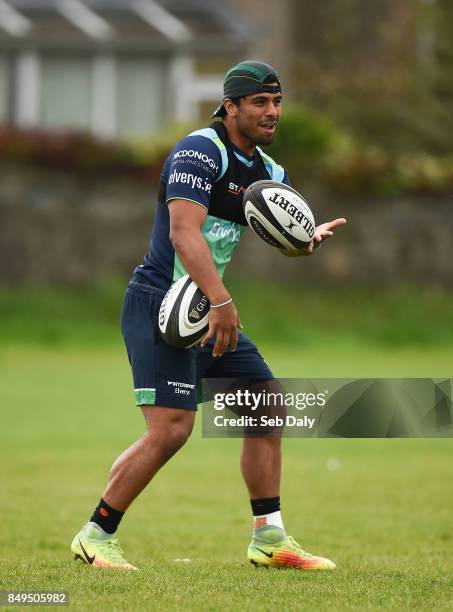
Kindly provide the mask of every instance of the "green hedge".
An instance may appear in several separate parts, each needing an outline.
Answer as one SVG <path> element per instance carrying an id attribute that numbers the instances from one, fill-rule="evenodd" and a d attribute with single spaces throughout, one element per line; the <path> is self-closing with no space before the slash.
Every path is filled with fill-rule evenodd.
<path id="1" fill-rule="evenodd" d="M 359 142 L 336 127 L 328 117 L 299 106 L 286 107 L 280 122 L 275 143 L 267 149 L 274 158 L 288 169 L 292 181 L 296 187 L 310 178 L 336 193 L 353 194 L 397 195 L 406 192 L 426 192 L 441 193 L 453 187 L 453 156 L 434 157 L 423 154 L 399 155 Z M 172 129 L 166 128 L 158 138 L 123 142 L 103 141 L 85 133 L 63 132 L 47 132 L 35 130 L 22 130 L 0 127 L 0 162 L 7 160 L 17 163 L 30 164 L 83 174 L 108 175 L 131 175 L 154 183 L 158 182 L 163 162 L 177 140 L 192 130 L 193 126 L 176 126 Z"/>

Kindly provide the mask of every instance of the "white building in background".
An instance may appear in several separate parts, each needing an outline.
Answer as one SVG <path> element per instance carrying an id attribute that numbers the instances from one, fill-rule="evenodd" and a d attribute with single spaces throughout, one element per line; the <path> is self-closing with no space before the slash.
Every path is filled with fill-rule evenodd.
<path id="1" fill-rule="evenodd" d="M 183 122 L 196 119 L 207 105 L 213 109 L 221 96 L 223 73 L 228 66 L 247 55 L 250 27 L 228 0 L 28 0 L 0 0 L 0 121 L 23 127 L 87 130 L 104 137 L 126 137 L 147 136 L 157 132 L 169 121 Z"/>

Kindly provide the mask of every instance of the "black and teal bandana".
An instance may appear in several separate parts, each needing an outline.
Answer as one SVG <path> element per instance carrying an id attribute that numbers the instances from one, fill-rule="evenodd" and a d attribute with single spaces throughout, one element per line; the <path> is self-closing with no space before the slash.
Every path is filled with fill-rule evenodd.
<path id="1" fill-rule="evenodd" d="M 211 117 L 224 117 L 226 113 L 224 106 L 224 100 L 227 98 L 231 99 L 263 92 L 276 94 L 281 92 L 281 87 L 278 74 L 274 68 L 266 63 L 250 60 L 245 60 L 229 69 L 224 78 L 224 88 L 223 99 Z M 270 85 L 264 82 L 272 79 L 278 85 Z"/>

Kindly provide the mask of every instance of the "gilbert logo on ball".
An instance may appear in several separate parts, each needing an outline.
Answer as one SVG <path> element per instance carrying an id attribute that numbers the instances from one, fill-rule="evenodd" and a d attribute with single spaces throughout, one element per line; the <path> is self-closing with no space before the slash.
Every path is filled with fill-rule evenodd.
<path id="1" fill-rule="evenodd" d="M 160 307 L 159 316 L 159 327 L 160 333 L 165 342 L 174 348 L 181 349 L 189 348 L 199 342 L 208 329 L 209 325 L 209 318 L 210 304 L 207 298 L 187 274 L 173 284 L 164 297 Z"/>
<path id="2" fill-rule="evenodd" d="M 293 188 L 278 182 L 267 180 L 253 182 L 245 192 L 243 201 L 245 217 L 252 230 L 263 240 L 274 247 L 292 250 L 297 250 L 308 246 L 313 238 L 315 230 L 315 221 L 312 213 L 307 203 L 301 195 Z"/>

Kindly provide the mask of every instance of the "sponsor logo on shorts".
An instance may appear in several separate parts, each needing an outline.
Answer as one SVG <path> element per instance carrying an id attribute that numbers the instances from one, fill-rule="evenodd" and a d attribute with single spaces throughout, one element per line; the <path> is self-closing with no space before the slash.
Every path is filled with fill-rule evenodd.
<path id="1" fill-rule="evenodd" d="M 185 150 L 178 151 L 173 155 L 173 160 L 180 159 L 194 159 L 202 162 L 208 166 L 216 172 L 219 172 L 219 167 L 212 158 L 205 154 L 199 151 L 192 149 L 183 149 Z"/>
<path id="2" fill-rule="evenodd" d="M 173 381 L 167 380 L 167 384 L 168 386 L 172 386 L 174 389 L 175 394 L 190 395 L 191 391 L 195 389 L 195 385 L 193 384 L 185 383 L 177 381 Z"/>
<path id="3" fill-rule="evenodd" d="M 168 181 L 169 186 L 174 183 L 191 185 L 189 186 L 193 189 L 198 189 L 210 193 L 212 188 L 212 184 L 209 179 L 194 175 L 195 174 L 184 172 L 179 172 L 175 169 L 170 175 Z"/>

